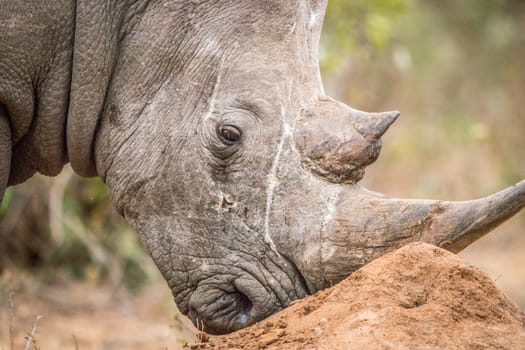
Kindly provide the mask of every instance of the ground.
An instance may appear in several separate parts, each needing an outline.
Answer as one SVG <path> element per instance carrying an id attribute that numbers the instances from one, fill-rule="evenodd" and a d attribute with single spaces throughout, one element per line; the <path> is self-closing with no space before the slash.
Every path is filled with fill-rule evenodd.
<path id="1" fill-rule="evenodd" d="M 226 336 L 215 337 L 199 334 L 175 308 L 168 290 L 161 280 L 134 296 L 121 287 L 111 290 L 86 283 L 71 283 L 64 286 L 40 286 L 18 281 L 13 291 L 11 301 L 13 308 L 4 303 L 0 315 L 0 348 L 9 349 L 9 323 L 14 327 L 14 350 L 23 349 L 36 315 L 44 315 L 37 327 L 36 337 L 38 349 L 180 349 L 184 347 L 192 349 L 277 349 L 281 350 L 304 349 L 361 349 L 365 348 L 406 349 L 418 348 L 429 349 L 491 349 L 525 349 L 525 316 L 516 304 L 499 289 L 488 275 L 456 255 L 426 244 L 413 244 L 400 249 L 367 265 L 336 286 L 294 303 L 281 312 L 251 327 Z M 15 317 L 9 322 L 9 313 Z"/>
<path id="2" fill-rule="evenodd" d="M 164 283 L 160 281 L 145 289 L 138 296 L 131 295 L 122 288 L 109 291 L 107 286 L 96 286 L 85 282 L 51 286 L 38 286 L 17 281 L 12 296 L 13 312 L 13 320 L 9 322 L 9 308 L 6 302 L 0 313 L 0 348 L 9 349 L 9 323 L 14 327 L 14 345 L 13 350 L 24 349 L 27 335 L 30 333 L 36 317 L 40 315 L 44 316 L 38 323 L 36 339 L 38 349 L 46 350 L 59 349 L 85 350 L 136 349 L 181 349 L 185 343 L 194 341 L 196 331 L 187 319 L 179 314 Z"/>

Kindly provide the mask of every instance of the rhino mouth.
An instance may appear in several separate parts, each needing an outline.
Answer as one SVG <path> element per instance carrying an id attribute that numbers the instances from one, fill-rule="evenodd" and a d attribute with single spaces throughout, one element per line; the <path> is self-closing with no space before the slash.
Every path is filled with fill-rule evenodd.
<path id="1" fill-rule="evenodd" d="M 230 292 L 217 290 L 220 294 L 216 299 L 211 302 L 204 302 L 201 300 L 196 300 L 192 297 L 188 313 L 188 316 L 197 328 L 216 335 L 228 333 L 245 327 L 257 321 L 259 319 L 254 319 L 252 311 L 254 305 L 247 295 L 238 291 Z"/>

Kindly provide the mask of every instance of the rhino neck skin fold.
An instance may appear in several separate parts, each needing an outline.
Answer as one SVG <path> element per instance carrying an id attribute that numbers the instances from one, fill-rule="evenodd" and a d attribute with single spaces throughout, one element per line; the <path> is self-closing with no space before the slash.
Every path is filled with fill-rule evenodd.
<path id="1" fill-rule="evenodd" d="M 80 176 L 102 176 L 114 206 L 133 226 L 170 287 L 179 309 L 198 326 L 211 333 L 226 333 L 248 326 L 287 306 L 292 301 L 337 282 L 376 257 L 415 240 L 428 242 L 458 252 L 525 206 L 525 181 L 480 200 L 461 202 L 393 199 L 364 189 L 358 183 L 381 151 L 381 137 L 396 119 L 399 112 L 369 113 L 358 111 L 324 95 L 318 63 L 318 46 L 326 0 L 198 1 L 166 0 L 132 1 L 96 0 L 0 1 L 0 182 L 0 197 L 7 186 L 22 182 L 37 172 L 55 176 L 68 160 Z"/>
<path id="2" fill-rule="evenodd" d="M 7 112 L 4 107 L 0 104 L 0 150 L 3 150 L 0 154 L 0 203 L 3 196 L 4 191 L 7 185 L 10 167 L 11 157 L 11 134 Z"/>
<path id="3" fill-rule="evenodd" d="M 38 171 L 46 175 L 53 176 L 58 174 L 67 160 L 65 138 L 65 127 L 70 88 L 74 24 L 74 3 L 69 0 L 54 0 L 45 2 L 23 1 L 0 1 L 0 39 L 2 47 L 0 51 L 0 103 L 7 113 L 11 137 L 11 161 L 8 185 L 21 183 Z M 0 169 L 6 169 L 2 163 Z"/>
<path id="4" fill-rule="evenodd" d="M 7 109 L 12 137 L 12 157 L 8 185 L 22 183 L 37 172 L 50 176 L 58 174 L 65 163 L 70 162 L 76 173 L 82 176 L 96 176 L 94 145 L 97 125 L 105 111 L 105 100 L 119 47 L 119 41 L 148 3 L 144 1 L 73 0 L 54 0 L 41 3 L 29 1 L 0 1 L 0 35 L 3 47 L 0 57 L 0 103 Z"/>

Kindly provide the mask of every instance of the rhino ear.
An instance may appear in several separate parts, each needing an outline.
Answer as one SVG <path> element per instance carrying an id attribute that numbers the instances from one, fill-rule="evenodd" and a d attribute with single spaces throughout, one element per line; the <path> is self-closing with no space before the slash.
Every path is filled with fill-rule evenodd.
<path id="1" fill-rule="evenodd" d="M 107 9 L 107 1 L 101 0 L 79 0 L 76 7 L 76 19 L 70 100 L 67 123 L 67 147 L 69 160 L 74 171 L 82 176 L 97 176 L 94 158 L 94 141 L 97 124 L 103 110 L 106 92 L 109 85 L 118 48 L 118 34 L 122 16 L 113 16 L 122 12 L 117 8 Z M 115 2 L 114 7 L 122 6 Z"/>
<path id="2" fill-rule="evenodd" d="M 312 9 L 317 10 L 323 10 L 326 8 L 328 0 L 310 0 L 310 2 Z"/>
<path id="3" fill-rule="evenodd" d="M 312 12 L 313 13 L 318 15 L 316 16 L 319 16 L 321 25 L 325 13 L 328 1 L 326 0 L 310 0 L 309 3 L 310 8 Z"/>

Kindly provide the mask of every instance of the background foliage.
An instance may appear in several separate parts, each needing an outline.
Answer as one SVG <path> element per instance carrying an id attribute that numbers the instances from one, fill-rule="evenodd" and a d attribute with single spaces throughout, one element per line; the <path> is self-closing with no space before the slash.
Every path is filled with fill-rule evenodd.
<path id="1" fill-rule="evenodd" d="M 321 51 L 321 61 L 324 79 L 329 94 L 359 109 L 375 110 L 401 109 L 402 116 L 385 137 L 385 146 L 381 157 L 365 177 L 365 185 L 393 196 L 465 199 L 488 194 L 525 177 L 525 64 L 525 3 L 520 0 L 330 0 L 325 21 Z M 74 278 L 125 285 L 133 289 L 141 286 L 157 273 L 130 229 L 109 205 L 102 182 L 97 179 L 79 179 L 67 168 L 60 176 L 52 179 L 36 176 L 27 184 L 8 189 L 0 208 L 0 270 L 15 266 L 19 269 L 34 271 L 46 281 Z M 525 218 L 521 213 L 505 237 L 496 244 L 497 249 L 525 250 Z M 525 282 L 525 272 L 521 271 L 509 278 Z M 512 296 L 525 306 L 525 291 Z"/>

